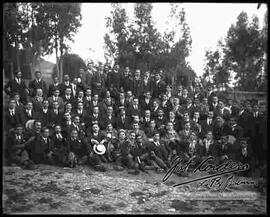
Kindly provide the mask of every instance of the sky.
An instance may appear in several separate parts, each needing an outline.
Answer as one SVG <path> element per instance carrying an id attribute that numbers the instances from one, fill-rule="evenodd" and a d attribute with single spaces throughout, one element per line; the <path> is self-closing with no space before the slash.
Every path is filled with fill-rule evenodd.
<path id="1" fill-rule="evenodd" d="M 213 50 L 217 47 L 218 40 L 225 38 L 228 30 L 232 24 L 236 23 L 238 15 L 243 11 L 245 11 L 250 19 L 254 15 L 258 16 L 260 23 L 260 27 L 262 27 L 264 15 L 267 10 L 267 5 L 263 3 L 258 10 L 257 7 L 258 3 L 179 3 L 179 7 L 185 9 L 186 15 L 186 21 L 190 28 L 192 43 L 192 49 L 188 61 L 197 75 L 202 75 L 205 62 L 205 51 L 208 49 Z M 111 7 L 111 3 L 82 3 L 81 13 L 82 15 L 82 25 L 74 38 L 74 43 L 70 43 L 71 53 L 75 53 L 82 57 L 85 60 L 90 58 L 96 61 L 104 62 L 104 53 L 105 51 L 104 36 L 107 30 L 105 24 L 105 17 L 110 16 Z M 167 27 L 166 20 L 167 22 L 170 9 L 170 3 L 153 3 L 152 17 L 156 27 L 160 32 L 164 32 Z M 129 18 L 133 16 L 134 3 L 122 3 L 122 5 L 127 11 Z M 54 63 L 56 62 L 54 55 L 44 57 L 44 58 Z"/>

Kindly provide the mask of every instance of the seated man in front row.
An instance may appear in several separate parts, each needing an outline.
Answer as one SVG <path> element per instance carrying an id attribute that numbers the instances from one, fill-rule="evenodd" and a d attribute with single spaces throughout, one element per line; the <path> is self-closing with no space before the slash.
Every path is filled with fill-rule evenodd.
<path id="1" fill-rule="evenodd" d="M 11 131 L 8 136 L 6 144 L 6 157 L 9 164 L 14 164 L 22 166 L 23 169 L 35 169 L 35 167 L 33 163 L 34 162 L 30 160 L 28 151 L 26 150 L 26 146 L 27 146 L 34 140 L 32 139 L 26 140 L 25 136 L 23 133 L 23 127 L 21 124 L 17 124 L 14 131 Z"/>

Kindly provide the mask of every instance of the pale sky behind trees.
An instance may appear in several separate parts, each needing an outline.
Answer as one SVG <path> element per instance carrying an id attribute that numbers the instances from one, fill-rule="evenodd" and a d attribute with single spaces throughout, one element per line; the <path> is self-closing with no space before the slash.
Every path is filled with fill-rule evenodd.
<path id="1" fill-rule="evenodd" d="M 244 10 L 248 15 L 249 19 L 251 19 L 253 15 L 257 15 L 260 22 L 260 28 L 262 28 L 264 15 L 267 10 L 267 5 L 263 4 L 257 10 L 258 3 L 179 3 L 179 8 L 184 8 L 186 13 L 186 21 L 190 28 L 192 43 L 192 49 L 191 54 L 188 60 L 191 66 L 195 71 L 197 75 L 202 75 L 204 66 L 205 54 L 206 49 L 215 49 L 219 40 L 226 37 L 228 31 L 231 25 L 236 23 L 238 15 Z M 71 49 L 71 53 L 75 53 L 82 57 L 85 60 L 90 58 L 96 61 L 104 62 L 105 60 L 104 56 L 105 50 L 104 36 L 106 31 L 105 23 L 106 23 L 105 17 L 110 16 L 110 12 L 112 8 L 110 3 L 82 3 L 82 25 L 74 38 L 74 43 L 70 43 Z M 167 27 L 166 23 L 170 10 L 170 3 L 153 3 L 152 17 L 156 27 L 162 34 Z M 122 5 L 127 11 L 130 18 L 133 16 L 134 3 L 122 3 Z M 55 55 L 51 55 L 44 58 L 54 63 L 56 62 Z"/>

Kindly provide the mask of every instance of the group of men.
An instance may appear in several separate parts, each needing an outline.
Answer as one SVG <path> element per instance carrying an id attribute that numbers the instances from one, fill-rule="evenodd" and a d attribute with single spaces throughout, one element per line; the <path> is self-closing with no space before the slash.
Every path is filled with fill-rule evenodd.
<path id="1" fill-rule="evenodd" d="M 240 103 L 230 98 L 226 98 L 222 92 L 213 90 L 211 86 L 204 88 L 197 86 L 193 88 L 180 85 L 174 90 L 162 72 L 156 72 L 153 77 L 149 71 L 142 72 L 137 68 L 132 76 L 129 67 L 125 67 L 122 73 L 117 64 L 110 72 L 104 74 L 104 69 L 95 72 L 77 76 L 71 81 L 70 76 L 65 74 L 60 84 L 58 76 L 53 76 L 53 83 L 48 86 L 43 79 L 40 71 L 35 72 L 36 78 L 27 85 L 23 79 L 20 71 L 16 72 L 14 78 L 3 87 L 9 99 L 5 111 L 4 129 L 5 133 L 4 150 L 6 163 L 20 165 L 26 169 L 34 169 L 38 163 L 74 167 L 78 165 L 88 165 L 99 171 L 105 171 L 109 163 L 113 164 L 115 169 L 127 168 L 136 173 L 154 170 L 161 172 L 168 171 L 174 158 L 181 157 L 187 161 L 191 159 L 197 164 L 209 156 L 213 156 L 215 165 L 231 160 L 249 164 L 251 173 L 256 168 L 262 168 L 266 166 L 266 124 L 267 120 L 266 105 L 247 100 Z"/>

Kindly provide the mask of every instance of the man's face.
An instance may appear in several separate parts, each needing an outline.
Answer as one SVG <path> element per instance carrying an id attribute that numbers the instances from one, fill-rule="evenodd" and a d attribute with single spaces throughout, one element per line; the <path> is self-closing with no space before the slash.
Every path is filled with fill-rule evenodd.
<path id="1" fill-rule="evenodd" d="M 199 117 L 199 112 L 194 112 L 194 117 L 198 119 Z"/>
<path id="2" fill-rule="evenodd" d="M 137 69 L 135 72 L 135 77 L 138 78 L 140 77 L 140 70 Z"/>
<path id="3" fill-rule="evenodd" d="M 223 124 L 223 119 L 221 117 L 217 117 L 216 121 L 217 119 L 217 124 L 218 126 L 222 126 Z"/>
<path id="4" fill-rule="evenodd" d="M 142 137 L 141 136 L 137 136 L 137 138 L 136 139 L 139 144 L 143 143 L 142 142 Z"/>
<path id="5" fill-rule="evenodd" d="M 259 110 L 259 109 L 258 105 L 254 105 L 253 107 L 253 111 L 256 112 L 260 111 Z"/>
<path id="6" fill-rule="evenodd" d="M 167 129 L 170 131 L 171 130 L 173 130 L 173 124 L 172 123 L 168 123 L 167 125 Z"/>
<path id="7" fill-rule="evenodd" d="M 42 89 L 37 89 L 36 91 L 36 95 L 41 97 L 43 94 L 43 93 Z"/>
<path id="8" fill-rule="evenodd" d="M 108 124 L 107 129 L 107 130 L 111 132 L 113 129 L 113 128 L 112 124 Z"/>
<path id="9" fill-rule="evenodd" d="M 66 96 L 67 95 L 71 95 L 72 91 L 70 88 L 67 88 L 65 91 Z"/>
<path id="10" fill-rule="evenodd" d="M 76 139 L 78 138 L 78 132 L 76 130 L 72 130 L 71 133 L 71 138 Z"/>
<path id="11" fill-rule="evenodd" d="M 160 137 L 161 136 L 157 133 L 155 134 L 153 139 L 155 140 L 153 141 L 159 141 Z"/>
<path id="12" fill-rule="evenodd" d="M 18 135 L 22 135 L 23 131 L 23 127 L 17 127 L 16 130 L 16 134 Z"/>
<path id="13" fill-rule="evenodd" d="M 72 104 L 71 103 L 67 103 L 66 106 L 66 110 L 71 111 L 72 109 Z"/>
<path id="14" fill-rule="evenodd" d="M 78 103 L 78 107 L 77 105 L 78 109 L 79 110 L 83 110 L 83 103 Z"/>
<path id="15" fill-rule="evenodd" d="M 60 95 L 60 91 L 59 90 L 55 90 L 54 92 L 54 96 L 57 97 Z"/>
<path id="16" fill-rule="evenodd" d="M 213 115 L 213 111 L 209 111 L 208 114 L 208 115 L 209 118 L 213 118 L 214 114 Z"/>
<path id="17" fill-rule="evenodd" d="M 46 100 L 43 101 L 43 106 L 44 108 L 48 108 L 49 106 L 49 102 Z"/>
<path id="18" fill-rule="evenodd" d="M 34 125 L 36 132 L 40 132 L 41 128 L 41 122 L 35 122 L 35 125 Z"/>
<path id="19" fill-rule="evenodd" d="M 145 78 L 149 78 L 150 74 L 147 70 L 144 75 Z"/>
<path id="20" fill-rule="evenodd" d="M 106 96 L 107 98 L 111 97 L 110 91 L 106 91 Z"/>
<path id="21" fill-rule="evenodd" d="M 164 113 L 163 112 L 162 110 L 158 110 L 158 116 L 162 117 Z"/>
<path id="22" fill-rule="evenodd" d="M 64 81 L 69 81 L 70 80 L 69 75 L 65 75 L 64 77 Z"/>
<path id="23" fill-rule="evenodd" d="M 230 126 L 232 126 L 236 124 L 236 120 L 233 118 L 231 118 L 229 124 L 230 122 Z"/>
<path id="24" fill-rule="evenodd" d="M 36 78 L 39 79 L 40 79 L 42 75 L 41 74 L 39 71 L 37 74 L 36 72 Z"/>
<path id="25" fill-rule="evenodd" d="M 134 133 L 130 133 L 130 140 L 133 141 L 135 140 L 136 136 L 136 134 Z"/>
<path id="26" fill-rule="evenodd" d="M 61 132 L 61 128 L 58 124 L 56 127 L 55 125 L 55 131 L 56 133 L 60 133 Z"/>
<path id="27" fill-rule="evenodd" d="M 58 83 L 59 82 L 59 78 L 58 77 L 54 77 L 53 79 L 54 83 Z"/>
<path id="28" fill-rule="evenodd" d="M 32 110 L 33 106 L 31 102 L 28 102 L 26 106 L 27 110 Z"/>
<path id="29" fill-rule="evenodd" d="M 54 101 L 56 102 L 53 102 L 53 109 L 58 109 L 59 105 L 58 102 Z"/>
<path id="30" fill-rule="evenodd" d="M 203 103 L 204 105 L 208 104 L 208 99 L 207 98 L 203 98 Z"/>
<path id="31" fill-rule="evenodd" d="M 175 117 L 175 116 L 174 112 L 169 112 L 169 117 L 170 119 L 174 119 Z"/>
<path id="32" fill-rule="evenodd" d="M 108 107 L 107 109 L 107 113 L 108 115 L 112 115 L 113 111 L 113 108 L 112 107 Z"/>
<path id="33" fill-rule="evenodd" d="M 183 116 L 184 120 L 188 120 L 189 118 L 189 114 L 187 112 L 183 114 L 185 115 Z"/>
<path id="34" fill-rule="evenodd" d="M 120 140 L 124 140 L 125 138 L 126 137 L 124 132 L 120 132 L 119 134 L 119 138 Z"/>
<path id="35" fill-rule="evenodd" d="M 16 76 L 18 78 L 22 78 L 22 72 L 18 72 Z"/>
<path id="36" fill-rule="evenodd" d="M 185 126 L 185 130 L 189 131 L 190 129 L 190 123 L 186 123 Z"/>
<path id="37" fill-rule="evenodd" d="M 224 107 L 224 103 L 221 101 L 219 101 L 219 105 L 218 103 L 219 108 L 223 109 Z"/>
<path id="38" fill-rule="evenodd" d="M 19 102 L 20 98 L 21 97 L 17 94 L 15 95 L 14 96 L 14 100 L 17 102 Z"/>
<path id="39" fill-rule="evenodd" d="M 160 77 L 159 73 L 158 75 L 157 73 L 155 77 L 156 81 L 159 81 L 161 77 Z"/>
<path id="40" fill-rule="evenodd" d="M 98 97 L 99 98 L 97 94 L 96 93 L 93 97 L 94 100 L 97 101 L 98 101 Z"/>
<path id="41" fill-rule="evenodd" d="M 83 98 L 84 96 L 84 92 L 83 91 L 79 91 L 78 96 L 79 98 Z"/>
<path id="42" fill-rule="evenodd" d="M 134 105 L 137 106 L 138 106 L 139 102 L 138 99 L 134 99 L 133 102 Z"/>
<path id="43" fill-rule="evenodd" d="M 133 125 L 133 129 L 136 130 L 140 129 L 139 128 L 139 124 L 138 123 L 134 123 Z"/>
<path id="44" fill-rule="evenodd" d="M 214 137 L 213 136 L 212 132 L 208 132 L 206 135 L 206 137 L 209 141 L 210 140 Z"/>
<path id="45" fill-rule="evenodd" d="M 163 101 L 167 101 L 168 99 L 168 97 L 165 93 L 162 97 Z"/>
<path id="46" fill-rule="evenodd" d="M 47 129 L 46 128 L 43 132 L 43 137 L 48 138 L 49 136 L 49 130 Z"/>
<path id="47" fill-rule="evenodd" d="M 154 101 L 153 104 L 154 107 L 158 107 L 158 102 L 156 101 Z"/>
<path id="48" fill-rule="evenodd" d="M 129 67 L 125 67 L 125 68 L 124 72 L 125 76 L 129 75 L 130 71 Z"/>
<path id="49" fill-rule="evenodd" d="M 86 96 L 91 96 L 92 93 L 90 89 L 87 89 L 86 92 Z"/>
<path id="50" fill-rule="evenodd" d="M 178 92 L 182 92 L 183 88 L 182 86 L 178 86 Z"/>
<path id="51" fill-rule="evenodd" d="M 187 95 L 188 93 L 187 89 L 183 89 L 183 95 Z"/>
<path id="52" fill-rule="evenodd" d="M 15 100 L 10 100 L 9 105 L 10 110 L 11 109 L 15 109 L 16 105 L 16 104 Z"/>
<path id="53" fill-rule="evenodd" d="M 121 98 L 119 99 L 124 99 L 125 97 L 124 93 L 120 93 L 119 97 Z"/>
<path id="54" fill-rule="evenodd" d="M 96 123 L 94 126 L 93 124 L 93 132 L 97 133 L 99 131 L 99 127 Z"/>
<path id="55" fill-rule="evenodd" d="M 70 113 L 66 113 L 65 115 L 65 119 L 68 121 L 72 120 L 71 119 L 71 114 Z"/>
<path id="56" fill-rule="evenodd" d="M 233 105 L 233 101 L 232 100 L 228 100 L 228 106 L 232 106 Z"/>
<path id="57" fill-rule="evenodd" d="M 190 136 L 191 138 L 191 140 L 195 140 L 196 139 L 196 135 L 193 131 Z"/>
<path id="58" fill-rule="evenodd" d="M 145 96 L 146 96 L 147 99 L 151 99 L 151 93 L 149 92 L 147 92 Z"/>
<path id="59" fill-rule="evenodd" d="M 132 92 L 131 91 L 127 91 L 127 97 L 130 97 L 128 98 L 132 97 Z"/>
<path id="60" fill-rule="evenodd" d="M 146 110 L 145 113 L 145 117 L 150 117 L 151 113 L 150 110 Z"/>
<path id="61" fill-rule="evenodd" d="M 77 115 L 74 119 L 74 122 L 77 126 L 80 122 L 80 119 Z"/>
<path id="62" fill-rule="evenodd" d="M 213 97 L 213 102 L 216 103 L 218 102 L 218 97 L 214 96 L 216 97 Z"/>
<path id="63" fill-rule="evenodd" d="M 153 119 L 150 123 L 150 126 L 152 129 L 155 128 L 156 125 L 154 120 Z"/>
<path id="64" fill-rule="evenodd" d="M 94 107 L 93 109 L 93 113 L 96 114 L 100 113 L 99 112 L 99 108 L 98 107 Z"/>

